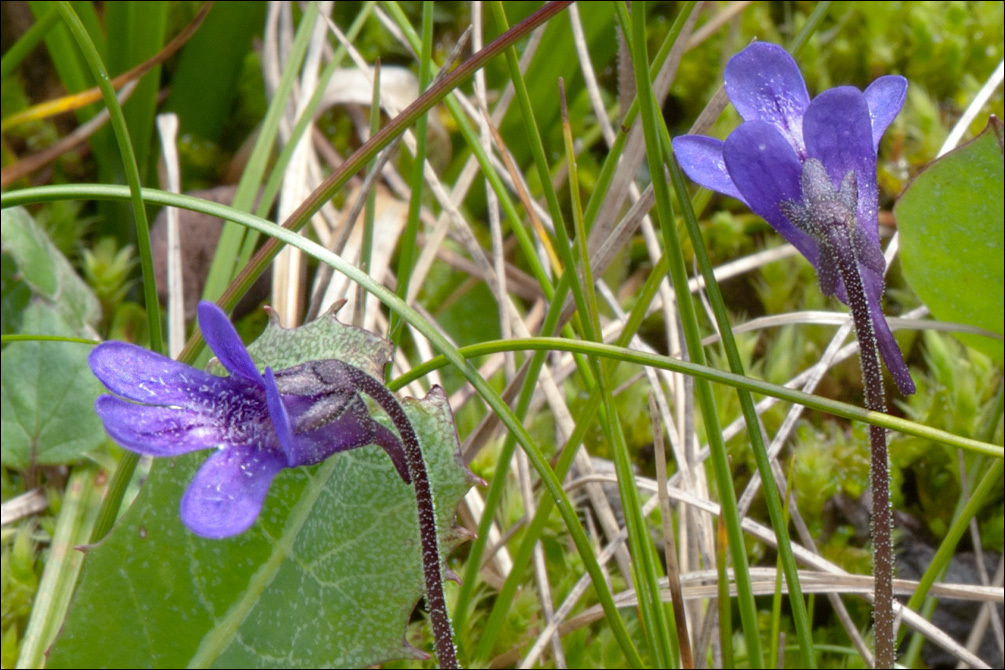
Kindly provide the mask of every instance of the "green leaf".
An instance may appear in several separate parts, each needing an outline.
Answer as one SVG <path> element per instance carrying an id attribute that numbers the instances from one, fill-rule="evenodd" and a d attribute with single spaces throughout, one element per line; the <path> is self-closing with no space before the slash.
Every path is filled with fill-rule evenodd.
<path id="1" fill-rule="evenodd" d="M 0 353 L 0 380 L 2 384 L 2 400 L 0 404 L 3 466 L 23 470 L 32 465 L 56 465 L 73 463 L 105 441 L 104 430 L 94 411 L 94 402 L 102 387 L 88 367 L 87 360 L 91 347 L 77 343 L 43 341 L 11 343 Z M 48 306 L 36 300 L 23 313 L 23 330 L 27 332 L 66 336 L 79 334 Z"/>
<path id="2" fill-rule="evenodd" d="M 1003 239 L 1005 164 L 1003 160 L 1003 124 L 994 116 L 978 137 L 934 162 L 916 177 L 897 202 L 895 213 L 901 236 L 901 258 L 905 278 L 937 318 L 979 327 L 1005 336 L 1005 267 L 1002 262 L 1005 246 Z M 959 338 L 965 343 L 1000 362 L 1005 360 L 1003 341 L 962 333 Z"/>
<path id="3" fill-rule="evenodd" d="M 390 342 L 364 329 L 343 324 L 336 318 L 335 313 L 345 302 L 339 302 L 328 313 L 312 322 L 296 328 L 288 329 L 282 327 L 275 312 L 268 308 L 269 324 L 260 337 L 247 348 L 259 366 L 268 365 L 277 370 L 295 366 L 308 361 L 335 358 L 358 368 L 377 379 L 383 379 L 385 366 L 390 360 L 392 350 Z"/>
<path id="4" fill-rule="evenodd" d="M 89 556 L 75 605 L 46 665 L 51 668 L 76 666 L 363 667 L 394 658 L 420 656 L 404 639 L 410 614 L 424 590 L 415 499 L 412 487 L 404 484 L 381 448 L 371 446 L 339 454 L 315 467 L 284 470 L 274 480 L 257 523 L 246 533 L 226 540 L 207 540 L 192 535 L 177 518 L 180 497 L 206 455 L 198 453 L 156 463 L 140 496 L 111 533 Z M 390 354 L 389 344 L 364 330 L 341 324 L 330 314 L 301 328 L 286 330 L 273 318 L 265 333 L 249 348 L 258 363 L 280 368 L 315 359 L 337 357 L 379 376 Z M 459 459 L 459 445 L 445 394 L 436 387 L 423 399 L 402 401 L 418 435 L 435 497 L 441 550 L 448 551 L 459 542 L 452 518 L 457 504 L 470 485 L 470 475 Z M 108 631 L 116 631 L 116 644 L 108 645 Z"/>
<path id="5" fill-rule="evenodd" d="M 33 465 L 57 465 L 73 463 L 104 442 L 105 433 L 93 410 L 94 401 L 102 388 L 86 366 L 90 348 L 77 343 L 43 342 L 22 342 L 5 347 L 2 354 L 2 465 L 23 470 Z M 0 240 L 3 252 L 2 293 L 3 333 L 13 332 L 74 337 L 93 337 L 93 327 L 100 318 L 100 306 L 94 294 L 52 242 L 44 231 L 23 208 L 8 208 L 0 212 Z"/>
<path id="6" fill-rule="evenodd" d="M 45 301 L 71 329 L 71 332 L 57 333 L 76 336 L 93 336 L 91 329 L 100 319 L 101 313 L 100 305 L 94 294 L 44 232 L 23 208 L 7 208 L 0 213 L 0 238 L 4 255 L 9 257 L 16 266 L 16 272 L 13 276 L 24 283 L 34 294 Z M 28 326 L 22 325 L 21 332 L 33 332 Z M 6 284 L 8 274 L 5 270 L 4 276 Z M 39 331 L 43 334 L 58 334 Z"/>

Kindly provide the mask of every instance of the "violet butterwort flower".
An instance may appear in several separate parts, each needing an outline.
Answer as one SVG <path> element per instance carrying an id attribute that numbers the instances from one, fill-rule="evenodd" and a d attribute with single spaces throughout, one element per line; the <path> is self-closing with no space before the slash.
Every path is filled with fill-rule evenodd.
<path id="1" fill-rule="evenodd" d="M 860 299 L 865 305 L 881 357 L 903 394 L 914 393 L 915 385 L 881 310 L 885 264 L 879 242 L 878 225 L 877 148 L 883 133 L 904 105 L 907 83 L 901 76 L 881 76 L 863 92 L 849 86 L 833 88 L 810 100 L 801 74 L 793 58 L 779 45 L 758 42 L 749 46 L 729 60 L 725 72 L 725 86 L 731 101 L 745 121 L 724 141 L 692 134 L 673 139 L 674 154 L 686 174 L 700 185 L 743 201 L 804 255 L 816 268 L 823 294 L 834 295 L 850 306 Z M 843 278 L 853 271 L 860 277 L 856 296 Z"/>
<path id="2" fill-rule="evenodd" d="M 338 361 L 317 361 L 274 372 L 266 366 L 263 376 L 224 313 L 209 301 L 198 305 L 199 322 L 206 341 L 230 376 L 217 376 L 125 342 L 106 342 L 95 348 L 88 359 L 93 372 L 114 395 L 101 395 L 94 406 L 109 435 L 122 446 L 140 454 L 171 457 L 202 449 L 217 450 L 204 462 L 182 498 L 180 518 L 193 533 L 208 538 L 224 538 L 243 532 L 256 521 L 272 479 L 281 469 L 316 464 L 335 453 L 376 443 L 387 452 L 405 483 L 410 481 L 401 442 L 396 434 L 373 420 L 358 391 L 340 371 L 347 365 Z"/>

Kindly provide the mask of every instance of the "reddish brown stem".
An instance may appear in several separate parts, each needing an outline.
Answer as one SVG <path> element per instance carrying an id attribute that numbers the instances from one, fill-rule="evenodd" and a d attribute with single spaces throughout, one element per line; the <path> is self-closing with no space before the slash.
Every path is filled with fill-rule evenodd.
<path id="1" fill-rule="evenodd" d="M 353 386 L 370 396 L 386 413 L 401 437 L 410 476 L 415 489 L 427 602 L 434 639 L 436 656 L 441 668 L 458 668 L 452 629 L 447 610 L 444 594 L 437 535 L 435 509 L 428 476 L 416 433 L 403 409 L 395 397 L 382 383 L 355 367 L 345 364 Z"/>
<path id="2" fill-rule="evenodd" d="M 874 562 L 874 627 L 876 668 L 892 668 L 895 661 L 895 648 L 893 594 L 893 580 L 894 558 L 892 540 L 892 514 L 890 504 L 890 475 L 885 428 L 870 424 L 870 475 L 872 498 L 872 527 Z M 844 237 L 842 246 L 848 245 L 837 255 L 840 275 L 844 283 L 859 343 L 866 407 L 872 411 L 886 412 L 884 384 L 877 341 L 869 311 L 868 304 L 854 249 L 844 229 L 838 228 L 836 237 Z"/>

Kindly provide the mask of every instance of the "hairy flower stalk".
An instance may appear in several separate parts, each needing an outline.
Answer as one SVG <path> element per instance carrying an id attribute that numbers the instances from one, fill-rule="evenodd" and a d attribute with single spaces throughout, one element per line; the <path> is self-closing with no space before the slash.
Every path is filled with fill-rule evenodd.
<path id="1" fill-rule="evenodd" d="M 452 630 L 444 596 L 437 537 L 434 504 L 428 476 L 417 436 L 411 423 L 395 397 L 382 383 L 356 367 L 339 360 L 322 360 L 310 362 L 276 373 L 276 383 L 281 393 L 287 392 L 319 399 L 333 393 L 362 392 L 371 397 L 385 412 L 400 435 L 408 474 L 415 489 L 427 600 L 437 659 L 442 668 L 458 668 Z"/>
<path id="2" fill-rule="evenodd" d="M 886 263 L 879 244 L 876 152 L 883 133 L 904 105 L 907 82 L 903 77 L 887 76 L 877 79 L 864 92 L 848 86 L 827 90 L 811 101 L 795 61 L 778 45 L 756 42 L 732 58 L 725 69 L 726 92 L 745 121 L 724 141 L 702 136 L 681 136 L 672 141 L 677 160 L 689 177 L 701 185 L 743 201 L 815 265 L 823 294 L 833 295 L 849 306 L 859 342 L 867 408 L 886 412 L 881 361 L 885 364 L 902 394 L 914 393 L 914 383 L 884 316 L 881 303 Z M 893 565 L 888 459 L 884 429 L 870 426 L 874 550 L 876 667 L 892 667 L 894 660 L 892 577 Z"/>
<path id="3" fill-rule="evenodd" d="M 847 172 L 838 191 L 834 188 L 823 164 L 814 158 L 804 162 L 801 178 L 802 203 L 787 201 L 779 203 L 780 208 L 795 226 L 813 236 L 820 244 L 821 264 L 820 283 L 834 286 L 839 278 L 843 282 L 860 349 L 860 361 L 867 409 L 886 413 L 884 383 L 880 363 L 880 353 L 860 268 L 867 267 L 882 272 L 885 264 L 882 254 L 865 239 L 857 220 L 857 182 L 854 172 Z M 892 667 L 895 657 L 894 643 L 892 515 L 890 505 L 889 463 L 885 431 L 881 426 L 869 425 L 870 442 L 875 594 L 874 610 L 876 646 L 876 667 Z"/>
<path id="4" fill-rule="evenodd" d="M 360 370 L 347 365 L 350 379 L 356 387 L 371 397 L 387 414 L 401 436 L 409 471 L 415 490 L 418 512 L 427 603 L 435 644 L 436 656 L 442 668 L 458 668 L 452 629 L 444 596 L 435 522 L 435 510 L 429 480 L 415 431 L 397 400 L 381 383 Z"/>
<path id="5" fill-rule="evenodd" d="M 415 430 L 393 393 L 364 371 L 338 359 L 311 361 L 275 372 L 267 366 L 262 374 L 224 313 L 212 303 L 202 302 L 198 307 L 199 320 L 207 343 L 230 374 L 224 378 L 188 366 L 132 344 L 111 341 L 97 346 L 88 359 L 93 372 L 114 395 L 99 396 L 94 407 L 110 436 L 127 449 L 145 455 L 171 457 L 202 449 L 215 449 L 187 488 L 180 505 L 180 519 L 196 535 L 217 540 L 242 533 L 255 523 L 273 478 L 283 469 L 319 463 L 336 453 L 375 444 L 387 453 L 403 481 L 415 485 L 426 592 L 438 660 L 442 667 L 458 667 L 451 628 L 444 599 L 434 507 L 429 479 Z M 387 414 L 399 435 L 374 420 L 360 393 L 370 396 Z"/>

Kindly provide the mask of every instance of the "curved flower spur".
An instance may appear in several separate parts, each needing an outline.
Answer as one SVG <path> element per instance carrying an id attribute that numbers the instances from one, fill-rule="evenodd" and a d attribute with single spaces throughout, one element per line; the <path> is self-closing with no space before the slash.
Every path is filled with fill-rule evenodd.
<path id="1" fill-rule="evenodd" d="M 731 102 L 745 120 L 724 142 L 710 137 L 691 135 L 674 138 L 672 143 L 679 165 L 692 180 L 707 188 L 741 200 L 799 250 L 816 268 L 824 295 L 835 295 L 848 306 L 861 299 L 883 360 L 902 393 L 911 395 L 916 387 L 881 310 L 885 264 L 879 243 L 876 153 L 882 135 L 903 106 L 908 81 L 893 75 L 878 78 L 863 92 L 849 86 L 829 89 L 810 101 L 802 75 L 792 57 L 779 45 L 758 42 L 749 46 L 729 60 L 725 72 L 725 83 Z M 860 276 L 862 292 L 849 291 L 842 266 Z"/>

